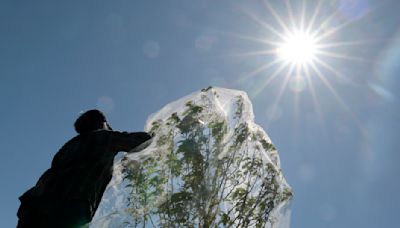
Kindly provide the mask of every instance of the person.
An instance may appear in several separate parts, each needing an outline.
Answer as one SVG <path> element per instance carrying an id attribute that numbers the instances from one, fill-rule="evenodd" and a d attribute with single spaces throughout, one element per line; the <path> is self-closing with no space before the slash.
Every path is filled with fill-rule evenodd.
<path id="1" fill-rule="evenodd" d="M 121 151 L 129 152 L 138 151 L 150 143 L 152 136 L 145 132 L 136 132 L 132 133 L 113 131 L 106 119 L 103 113 L 98 110 L 89 110 L 80 116 L 76 121 L 74 125 L 78 135 L 66 143 L 57 153 L 52 160 L 51 167 L 40 177 L 35 186 L 30 189 L 19 197 L 21 204 L 17 214 L 19 219 L 17 228 L 45 228 L 49 227 L 68 228 L 72 228 L 86 226 L 91 221 L 100 202 L 107 185 L 110 181 L 112 177 L 114 155 Z"/>

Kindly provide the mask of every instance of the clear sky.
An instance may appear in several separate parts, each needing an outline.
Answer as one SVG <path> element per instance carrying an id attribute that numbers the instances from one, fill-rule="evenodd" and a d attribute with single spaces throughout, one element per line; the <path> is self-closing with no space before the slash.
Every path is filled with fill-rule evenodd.
<path id="1" fill-rule="evenodd" d="M 242 0 L 238 1 L 186 0 L 157 1 L 153 0 L 117 0 L 111 1 L 93 0 L 47 1 L 1 0 L 0 5 L 0 84 L 1 125 L 0 140 L 2 158 L 0 162 L 0 227 L 15 227 L 17 220 L 18 196 L 35 184 L 36 180 L 50 165 L 52 157 L 65 142 L 75 135 L 72 124 L 82 110 L 98 108 L 106 113 L 114 130 L 141 131 L 148 115 L 158 110 L 165 104 L 209 85 L 245 90 L 252 100 L 257 123 L 265 129 L 279 150 L 284 174 L 295 193 L 292 206 L 292 228 L 385 227 L 397 227 L 400 208 L 400 165 L 400 143 L 398 139 L 400 127 L 399 91 L 400 87 L 400 3 L 395 0 L 321 0 L 307 0 L 303 7 L 300 1 L 270 1 Z M 302 32 L 311 24 L 309 32 L 316 35 L 318 50 L 314 50 L 313 60 L 296 64 L 303 66 L 292 69 L 293 63 L 285 59 L 277 63 L 279 44 L 295 26 Z"/>

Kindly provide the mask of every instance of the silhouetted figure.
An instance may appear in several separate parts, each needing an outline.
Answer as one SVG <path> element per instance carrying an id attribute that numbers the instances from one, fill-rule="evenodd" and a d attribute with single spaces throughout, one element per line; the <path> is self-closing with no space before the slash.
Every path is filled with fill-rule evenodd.
<path id="1" fill-rule="evenodd" d="M 18 228 L 43 228 L 41 227 L 63 228 L 80 227 L 90 222 L 94 215 L 107 185 L 112 177 L 113 164 L 114 156 L 120 151 L 136 151 L 150 142 L 151 137 L 148 133 L 142 132 L 132 133 L 113 131 L 107 122 L 105 116 L 99 110 L 90 110 L 80 116 L 75 123 L 75 130 L 80 134 L 66 143 L 53 158 L 51 166 L 40 178 L 34 187 L 27 191 L 20 197 L 21 205 L 17 214 L 19 218 Z"/>

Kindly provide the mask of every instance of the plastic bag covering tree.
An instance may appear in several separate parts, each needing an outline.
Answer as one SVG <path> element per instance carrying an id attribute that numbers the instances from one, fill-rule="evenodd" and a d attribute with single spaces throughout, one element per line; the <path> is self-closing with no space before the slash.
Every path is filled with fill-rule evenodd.
<path id="1" fill-rule="evenodd" d="M 263 129 L 254 123 L 252 106 L 246 94 L 240 91 L 209 87 L 170 104 L 151 116 L 148 120 L 145 130 L 156 133 L 151 145 L 141 152 L 128 155 L 116 161 L 113 179 L 108 187 L 92 223 L 90 227 L 289 227 L 290 212 L 287 206 L 292 196 L 292 191 L 281 174 L 278 152 Z"/>

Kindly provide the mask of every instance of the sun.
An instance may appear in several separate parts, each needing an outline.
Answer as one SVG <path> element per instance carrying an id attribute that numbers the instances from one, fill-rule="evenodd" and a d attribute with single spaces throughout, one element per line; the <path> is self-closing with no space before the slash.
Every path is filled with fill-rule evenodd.
<path id="1" fill-rule="evenodd" d="M 282 42 L 277 45 L 276 53 L 279 59 L 285 62 L 297 65 L 304 65 L 313 63 L 317 57 L 317 51 L 318 47 L 317 45 L 317 41 L 313 35 L 302 31 L 296 31 L 286 35 Z"/>
<path id="2" fill-rule="evenodd" d="M 306 94 L 310 95 L 320 122 L 322 122 L 322 111 L 320 107 L 319 94 L 316 85 L 325 87 L 327 92 L 332 94 L 344 109 L 356 119 L 350 108 L 334 87 L 331 81 L 335 79 L 346 80 L 346 76 L 337 65 L 331 65 L 331 61 L 337 64 L 338 60 L 345 61 L 365 61 L 360 57 L 351 55 L 347 52 L 341 53 L 345 48 L 365 44 L 365 41 L 355 40 L 337 40 L 341 37 L 337 35 L 355 20 L 344 21 L 336 20 L 340 16 L 340 12 L 333 8 L 327 8 L 332 11 L 331 15 L 326 9 L 326 1 L 320 0 L 316 1 L 316 5 L 305 0 L 299 1 L 290 0 L 274 1 L 278 10 L 273 7 L 269 0 L 261 0 L 266 10 L 259 15 L 247 10 L 247 8 L 241 8 L 243 13 L 260 27 L 265 35 L 261 36 L 251 36 L 239 34 L 234 35 L 240 39 L 262 44 L 257 50 L 236 54 L 235 56 L 248 58 L 250 56 L 267 56 L 267 61 L 239 77 L 238 83 L 248 82 L 254 78 L 259 77 L 252 88 L 252 96 L 259 96 L 268 86 L 277 81 L 281 84 L 274 99 L 274 104 L 278 105 L 286 91 L 293 92 L 294 115 L 297 116 L 300 109 L 299 102 L 301 92 L 307 90 Z M 273 20 L 265 20 L 264 13 Z M 307 4 L 313 5 L 310 11 Z"/>

